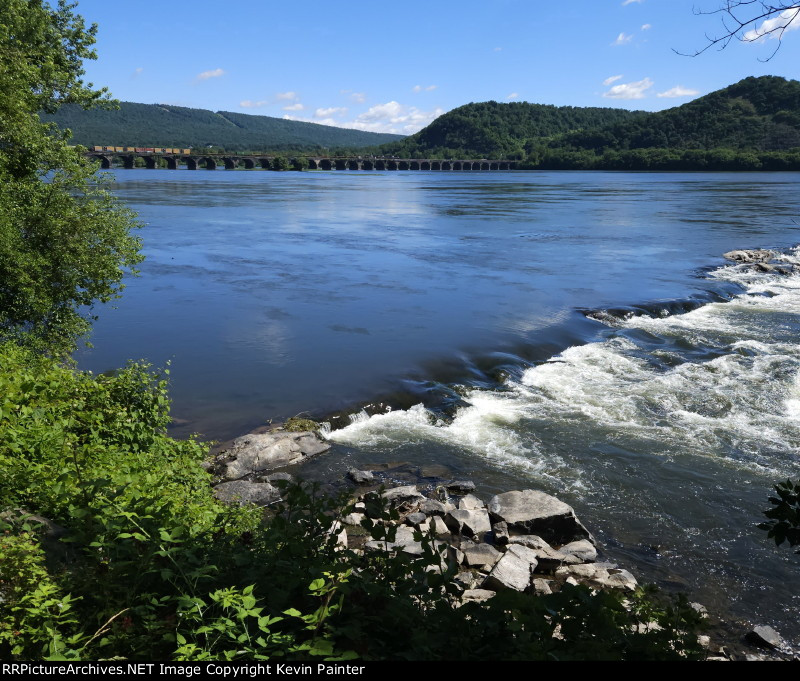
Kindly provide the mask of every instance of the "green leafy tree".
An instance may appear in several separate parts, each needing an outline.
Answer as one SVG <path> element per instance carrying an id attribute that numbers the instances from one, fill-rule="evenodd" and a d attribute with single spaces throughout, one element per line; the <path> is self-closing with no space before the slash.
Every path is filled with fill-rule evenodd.
<path id="1" fill-rule="evenodd" d="M 41 121 L 39 112 L 53 113 L 63 104 L 74 104 L 84 108 L 112 103 L 105 89 L 97 89 L 82 80 L 84 59 L 94 59 L 95 25 L 87 28 L 82 18 L 73 13 L 74 6 L 61 0 L 55 8 L 39 0 L 0 0 L 0 205 L 0 338 L 10 339 L 62 357 L 74 349 L 77 339 L 89 331 L 93 305 L 115 299 L 123 287 L 123 275 L 141 261 L 139 240 L 130 233 L 136 225 L 133 213 L 118 204 L 95 174 L 96 167 L 83 156 L 82 148 L 68 146 L 69 134 Z"/>

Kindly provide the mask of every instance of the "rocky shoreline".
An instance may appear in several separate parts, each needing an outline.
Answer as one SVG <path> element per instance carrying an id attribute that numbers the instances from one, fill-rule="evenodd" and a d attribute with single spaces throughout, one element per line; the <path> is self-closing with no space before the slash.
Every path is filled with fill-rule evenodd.
<path id="1" fill-rule="evenodd" d="M 395 485 L 380 465 L 373 470 L 349 470 L 347 480 L 331 481 L 350 490 L 353 511 L 336 522 L 335 530 L 338 543 L 354 551 L 388 550 L 413 556 L 422 554 L 421 534 L 435 537 L 435 544 L 450 563 L 458 566 L 457 580 L 463 588 L 462 602 L 484 602 L 504 588 L 546 595 L 558 590 L 565 584 L 584 584 L 593 589 L 617 589 L 631 593 L 640 586 L 632 573 L 605 559 L 596 541 L 569 505 L 544 492 L 528 489 L 509 491 L 485 501 L 476 496 L 473 482 L 427 477 L 425 484 Z M 218 449 L 206 466 L 213 477 L 214 493 L 221 502 L 270 506 L 281 499 L 280 481 L 292 481 L 295 469 L 309 459 L 330 450 L 331 445 L 314 430 L 292 431 L 298 425 L 289 421 L 284 429 L 249 433 Z M 793 659 L 793 653 L 774 629 L 760 625 L 741 634 L 741 646 L 723 645 L 706 635 L 700 640 L 708 652 L 708 661 Z M 365 495 L 381 489 L 383 500 L 398 512 L 390 542 L 371 539 L 361 525 L 368 516 Z M 692 607 L 708 617 L 705 607 L 693 602 Z M 300 425 L 307 427 L 314 423 L 303 419 Z"/>

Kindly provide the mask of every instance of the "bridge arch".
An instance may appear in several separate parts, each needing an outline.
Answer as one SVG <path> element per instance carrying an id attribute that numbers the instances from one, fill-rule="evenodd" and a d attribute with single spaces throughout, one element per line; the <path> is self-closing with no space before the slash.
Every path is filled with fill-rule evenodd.
<path id="1" fill-rule="evenodd" d="M 381 171 L 386 170 L 386 162 L 383 160 L 376 160 L 375 165 L 375 169 Z"/>
<path id="2" fill-rule="evenodd" d="M 462 163 L 459 161 L 454 161 L 452 165 L 453 170 L 462 170 Z"/>
<path id="3" fill-rule="evenodd" d="M 308 166 L 310 170 L 317 170 L 319 166 L 318 165 L 318 161 L 315 159 L 309 159 L 308 162 Z"/>
<path id="4" fill-rule="evenodd" d="M 359 161 L 355 160 L 356 159 L 352 159 L 347 162 L 348 169 L 351 170 L 359 170 L 360 166 Z"/>
<path id="5" fill-rule="evenodd" d="M 413 170 L 420 170 L 420 163 L 417 161 L 411 161 L 410 165 L 410 169 Z"/>
<path id="6" fill-rule="evenodd" d="M 409 162 L 404 160 L 400 160 L 398 164 L 397 163 L 399 170 L 409 170 Z"/>
<path id="7" fill-rule="evenodd" d="M 215 159 L 211 157 L 205 157 L 200 159 L 200 160 L 205 162 L 205 170 L 217 170 L 217 163 Z"/>
<path id="8" fill-rule="evenodd" d="M 478 169 L 481 170 L 490 170 L 490 164 L 487 162 L 482 162 L 478 164 Z"/>
<path id="9" fill-rule="evenodd" d="M 374 165 L 372 161 L 370 160 L 363 160 L 361 166 L 363 170 L 372 170 L 374 169 Z"/>
<path id="10" fill-rule="evenodd" d="M 324 170 L 331 170 L 333 166 L 333 165 L 330 159 L 322 159 L 319 164 L 321 169 Z"/>

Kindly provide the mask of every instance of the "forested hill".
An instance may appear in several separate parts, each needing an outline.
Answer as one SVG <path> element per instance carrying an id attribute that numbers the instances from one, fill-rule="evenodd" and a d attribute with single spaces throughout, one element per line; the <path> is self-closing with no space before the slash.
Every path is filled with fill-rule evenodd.
<path id="1" fill-rule="evenodd" d="M 453 158 L 507 158 L 520 160 L 519 168 L 582 169 L 764 169 L 777 170 L 800 169 L 800 82 L 773 76 L 747 78 L 735 84 L 674 108 L 654 113 L 615 109 L 560 107 L 535 104 L 490 102 L 466 105 L 447 113 L 419 132 L 398 142 L 383 145 L 382 150 L 399 156 Z"/>
<path id="2" fill-rule="evenodd" d="M 534 145 L 576 130 L 623 123 L 639 117 L 644 113 L 612 108 L 589 108 L 535 104 L 524 102 L 500 103 L 492 101 L 481 103 L 471 103 L 452 110 L 438 118 L 421 131 L 400 141 L 384 145 L 382 149 L 391 154 L 402 157 L 481 158 L 525 158 Z"/>
<path id="3" fill-rule="evenodd" d="M 704 96 L 678 107 L 637 117 L 626 121 L 603 126 L 595 126 L 564 136 L 558 145 L 600 151 L 607 149 L 619 150 L 660 148 L 677 149 L 706 149 L 725 148 L 735 150 L 770 151 L 784 151 L 800 146 L 800 82 L 773 76 L 747 78 L 735 84 Z"/>
<path id="4" fill-rule="evenodd" d="M 54 116 L 42 115 L 43 120 L 55 121 L 60 127 L 72 129 L 74 144 L 122 146 L 217 147 L 229 151 L 312 151 L 318 149 L 349 148 L 361 148 L 401 139 L 399 135 L 374 133 L 270 117 L 163 105 L 122 102 L 118 110 L 84 110 L 72 105 L 63 106 Z"/>

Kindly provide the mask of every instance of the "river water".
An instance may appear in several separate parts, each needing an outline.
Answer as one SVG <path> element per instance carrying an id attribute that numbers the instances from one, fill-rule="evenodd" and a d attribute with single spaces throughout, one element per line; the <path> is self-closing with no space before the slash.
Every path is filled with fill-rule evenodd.
<path id="1" fill-rule="evenodd" d="M 176 436 L 196 432 L 220 441 L 304 411 L 318 418 L 338 412 L 347 414 L 329 434 L 334 448 L 303 471 L 309 478 L 339 476 L 350 466 L 396 462 L 445 465 L 453 477 L 473 479 L 483 495 L 526 487 L 542 488 L 571 504 L 611 557 L 645 580 L 684 591 L 728 619 L 775 625 L 788 640 L 800 640 L 800 558 L 774 546 L 757 526 L 774 482 L 800 473 L 800 276 L 757 274 L 726 265 L 720 254 L 733 248 L 779 248 L 788 263 L 800 261 L 800 178 L 797 174 L 536 172 L 416 173 L 327 172 L 303 173 L 119 170 L 115 192 L 140 213 L 146 260 L 115 310 L 101 310 L 90 350 L 79 354 L 80 365 L 100 372 L 138 357 L 171 369 Z"/>

